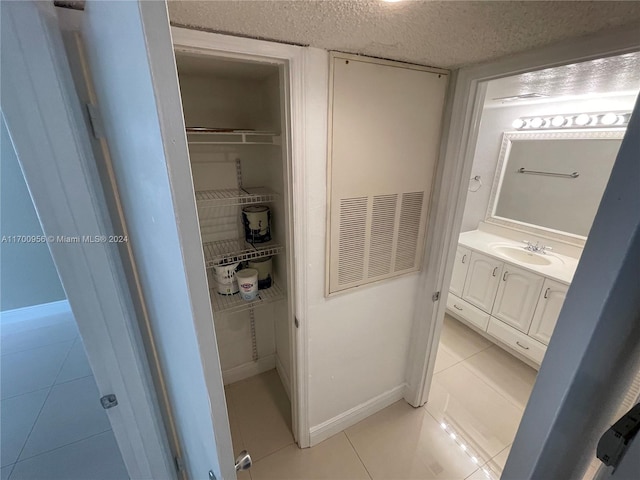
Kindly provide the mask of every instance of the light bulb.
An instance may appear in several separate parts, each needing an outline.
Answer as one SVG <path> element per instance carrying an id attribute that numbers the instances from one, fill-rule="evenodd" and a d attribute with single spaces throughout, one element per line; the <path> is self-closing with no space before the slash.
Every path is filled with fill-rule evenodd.
<path id="1" fill-rule="evenodd" d="M 478 459 L 474 456 L 471 457 L 472 462 L 476 464 L 478 463 Z"/>
<path id="2" fill-rule="evenodd" d="M 616 114 L 612 113 L 607 113 L 601 117 L 600 122 L 604 125 L 613 125 L 618 120 L 618 116 Z"/>
<path id="3" fill-rule="evenodd" d="M 523 120 L 520 118 L 517 119 L 512 122 L 512 127 L 516 129 L 518 129 L 522 128 L 525 124 L 524 120 Z"/>
<path id="4" fill-rule="evenodd" d="M 440 425 L 442 429 L 446 429 L 447 427 L 448 426 L 444 423 L 441 423 Z"/>
<path id="5" fill-rule="evenodd" d="M 456 439 L 456 435 L 453 433 L 451 433 L 450 436 L 450 438 L 454 440 Z"/>
<path id="6" fill-rule="evenodd" d="M 559 127 L 563 126 L 565 122 L 565 118 L 563 116 L 559 115 L 554 117 L 553 118 L 551 121 L 551 125 L 555 127 Z"/>
<path id="7" fill-rule="evenodd" d="M 575 123 L 580 126 L 584 126 L 588 124 L 590 120 L 590 116 L 586 114 L 579 114 L 575 119 Z"/>
<path id="8" fill-rule="evenodd" d="M 531 120 L 531 127 L 536 129 L 541 127 L 543 124 L 543 119 L 539 117 L 536 117 Z"/>

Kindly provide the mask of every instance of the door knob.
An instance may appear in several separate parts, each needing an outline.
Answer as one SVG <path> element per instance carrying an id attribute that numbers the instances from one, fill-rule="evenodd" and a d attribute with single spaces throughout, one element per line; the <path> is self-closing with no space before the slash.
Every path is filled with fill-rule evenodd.
<path id="1" fill-rule="evenodd" d="M 245 449 L 240 454 L 235 461 L 235 471 L 242 471 L 250 469 L 252 465 L 252 460 L 249 454 Z"/>

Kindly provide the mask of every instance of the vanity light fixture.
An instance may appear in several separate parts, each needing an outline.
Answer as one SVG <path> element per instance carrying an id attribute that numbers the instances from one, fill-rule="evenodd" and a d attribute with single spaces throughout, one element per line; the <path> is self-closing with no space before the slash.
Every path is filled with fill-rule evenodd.
<path id="1" fill-rule="evenodd" d="M 516 118 L 512 123 L 512 127 L 517 130 L 541 130 L 589 128 L 625 128 L 629 121 L 631 112 L 595 112 L 593 113 L 587 113 L 556 115 L 548 115 Z"/>

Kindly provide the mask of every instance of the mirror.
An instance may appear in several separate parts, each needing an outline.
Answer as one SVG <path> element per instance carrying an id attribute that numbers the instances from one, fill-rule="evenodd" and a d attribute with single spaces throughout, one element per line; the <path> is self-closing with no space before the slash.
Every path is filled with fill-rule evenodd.
<path id="1" fill-rule="evenodd" d="M 504 132 L 503 140 L 486 218 L 488 222 L 574 243 L 582 243 L 588 234 L 615 161 L 624 133 L 622 129 L 600 129 L 596 131 L 551 132 Z"/>

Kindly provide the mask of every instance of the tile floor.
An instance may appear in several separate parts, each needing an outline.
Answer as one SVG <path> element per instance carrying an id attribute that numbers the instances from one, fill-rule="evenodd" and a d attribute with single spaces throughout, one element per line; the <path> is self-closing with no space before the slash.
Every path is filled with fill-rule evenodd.
<path id="1" fill-rule="evenodd" d="M 1 402 L 1 432 L 0 444 L 1 480 L 63 479 L 68 480 L 125 480 L 128 476 L 107 417 L 99 402 L 99 394 L 73 316 L 67 313 L 4 323 L 0 326 L 1 376 L 0 382 Z"/>
<path id="2" fill-rule="evenodd" d="M 516 359 L 454 319 L 446 316 L 440 343 L 430 401 L 422 408 L 413 408 L 402 400 L 310 449 L 299 449 L 294 443 L 290 430 L 289 402 L 275 370 L 229 386 L 226 391 L 235 453 L 247 448 L 254 460 L 253 468 L 238 477 L 243 480 L 290 479 L 368 479 L 379 480 L 413 479 L 482 480 L 499 478 L 536 377 L 536 371 Z"/>

